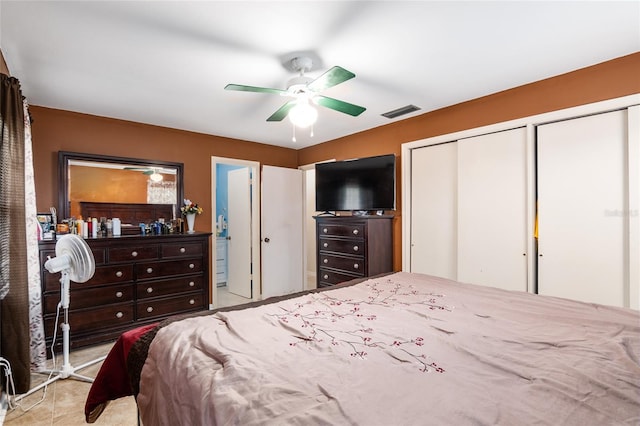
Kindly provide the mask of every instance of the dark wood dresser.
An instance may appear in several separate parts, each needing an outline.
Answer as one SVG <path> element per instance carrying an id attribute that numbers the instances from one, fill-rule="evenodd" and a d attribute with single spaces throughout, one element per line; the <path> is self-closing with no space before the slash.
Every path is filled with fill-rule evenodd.
<path id="1" fill-rule="evenodd" d="M 96 265 L 94 276 L 86 283 L 70 283 L 69 323 L 70 327 L 70 349 L 115 340 L 123 331 L 156 321 L 174 314 L 205 310 L 209 308 L 209 247 L 210 233 L 195 233 L 191 234 L 143 235 L 85 239 L 93 253 Z M 55 257 L 55 241 L 40 241 L 39 246 L 40 256 L 43 309 L 46 341 L 49 355 L 55 325 L 57 306 L 60 300 L 60 273 L 51 274 L 43 266 L 48 256 Z M 61 330 L 57 332 L 56 351 L 61 350 Z M 63 321 L 61 308 L 59 324 Z"/>
<path id="2" fill-rule="evenodd" d="M 382 216 L 316 216 L 317 264 L 317 287 L 325 287 L 356 278 L 372 276 L 378 274 L 393 271 L 393 255 L 392 228 L 393 216 L 389 215 Z"/>

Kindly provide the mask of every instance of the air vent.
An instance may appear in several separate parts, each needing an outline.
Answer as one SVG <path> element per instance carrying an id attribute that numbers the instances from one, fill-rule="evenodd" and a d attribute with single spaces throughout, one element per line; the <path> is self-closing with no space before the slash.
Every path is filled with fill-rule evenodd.
<path id="1" fill-rule="evenodd" d="M 414 105 L 408 105 L 382 114 L 381 115 L 390 119 L 410 113 L 422 109 Z"/>

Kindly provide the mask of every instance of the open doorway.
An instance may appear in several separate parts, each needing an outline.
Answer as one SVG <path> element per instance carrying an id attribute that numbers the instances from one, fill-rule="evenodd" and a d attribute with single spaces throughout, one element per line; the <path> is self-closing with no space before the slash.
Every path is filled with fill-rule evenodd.
<path id="1" fill-rule="evenodd" d="M 215 236 L 212 253 L 212 308 L 241 304 L 258 299 L 260 295 L 260 218 L 259 214 L 260 198 L 259 193 L 260 183 L 259 162 L 217 157 L 212 157 L 212 213 L 212 226 Z"/>

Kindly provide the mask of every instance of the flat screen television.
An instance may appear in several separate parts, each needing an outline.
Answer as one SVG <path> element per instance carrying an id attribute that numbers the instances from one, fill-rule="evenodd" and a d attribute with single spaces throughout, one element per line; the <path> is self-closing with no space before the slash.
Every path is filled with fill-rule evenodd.
<path id="1" fill-rule="evenodd" d="M 363 213 L 370 211 L 395 210 L 395 154 L 362 158 L 358 159 L 315 164 L 316 211 L 324 212 L 341 211 L 351 211 Z"/>

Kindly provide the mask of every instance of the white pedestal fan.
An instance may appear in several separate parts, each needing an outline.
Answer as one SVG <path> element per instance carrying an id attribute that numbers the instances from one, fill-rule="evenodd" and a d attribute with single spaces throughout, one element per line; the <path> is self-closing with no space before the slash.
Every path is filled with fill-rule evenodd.
<path id="1" fill-rule="evenodd" d="M 63 363 L 60 369 L 39 371 L 40 373 L 53 375 L 48 380 L 15 399 L 16 401 L 28 396 L 42 388 L 59 379 L 74 378 L 82 381 L 93 382 L 93 379 L 76 373 L 77 371 L 102 361 L 107 357 L 104 356 L 76 367 L 71 366 L 69 359 L 69 343 L 70 329 L 68 313 L 70 300 L 70 281 L 81 283 L 88 281 L 95 273 L 95 261 L 89 245 L 80 237 L 74 234 L 68 234 L 59 238 L 55 246 L 56 257 L 48 259 L 45 263 L 45 268 L 51 273 L 61 272 L 60 282 L 61 286 L 61 299 L 58 305 L 58 309 L 63 308 L 64 321 L 61 325 L 63 345 Z M 52 341 L 52 347 L 56 342 Z"/>

